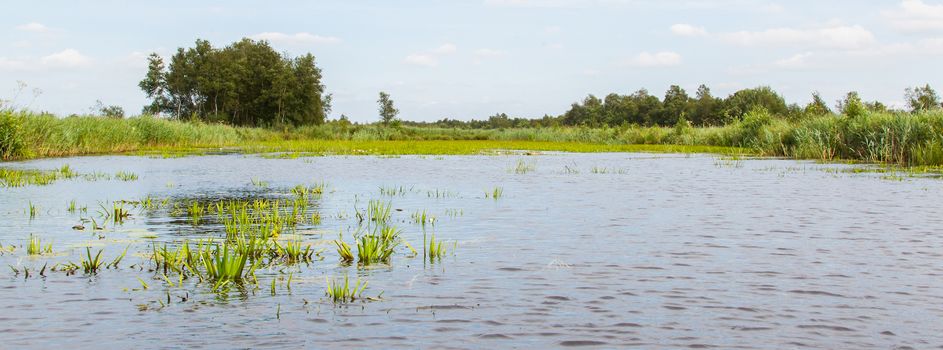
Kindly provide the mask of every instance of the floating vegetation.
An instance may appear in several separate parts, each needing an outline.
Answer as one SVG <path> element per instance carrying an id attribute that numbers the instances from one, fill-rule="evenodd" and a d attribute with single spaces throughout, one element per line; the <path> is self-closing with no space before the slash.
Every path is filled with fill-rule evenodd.
<path id="1" fill-rule="evenodd" d="M 134 181 L 138 180 L 138 175 L 135 174 L 131 172 L 121 171 L 120 171 L 116 173 L 114 177 L 119 180 L 128 182 L 129 181 Z"/>
<path id="2" fill-rule="evenodd" d="M 44 246 L 39 238 L 31 235 L 26 248 L 28 255 L 37 255 L 48 254 L 53 252 L 52 248 L 53 244 L 49 243 Z"/>
<path id="3" fill-rule="evenodd" d="M 333 303 L 338 304 L 349 303 L 361 298 L 362 294 L 368 285 L 368 282 L 363 282 L 358 278 L 352 287 L 350 283 L 349 279 L 346 275 L 343 280 L 343 282 L 336 280 L 326 279 L 326 290 L 325 294 Z"/>

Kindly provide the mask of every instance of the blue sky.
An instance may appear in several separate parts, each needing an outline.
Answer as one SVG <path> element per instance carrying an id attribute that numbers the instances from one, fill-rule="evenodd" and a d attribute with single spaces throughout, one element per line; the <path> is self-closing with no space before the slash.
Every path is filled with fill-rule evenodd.
<path id="1" fill-rule="evenodd" d="M 905 87 L 928 83 L 943 90 L 943 0 L 850 1 L 642 0 L 292 1 L 68 1 L 22 1 L 6 5 L 0 20 L 0 98 L 13 105 L 62 114 L 87 112 L 97 99 L 137 114 L 146 101 L 137 86 L 146 68 L 145 56 L 152 51 L 165 56 L 201 37 L 221 47 L 243 37 L 266 38 L 279 50 L 294 56 L 310 52 L 317 57 L 328 91 L 334 95 L 333 119 L 344 113 L 356 122 L 377 120 L 376 101 L 378 91 L 389 91 L 405 119 L 420 120 L 484 118 L 498 112 L 531 117 L 561 113 L 588 94 L 629 93 L 643 87 L 660 97 L 670 84 L 679 84 L 693 94 L 698 84 L 706 84 L 720 97 L 747 86 L 770 85 L 792 102 L 806 103 L 815 89 L 832 102 L 850 90 L 858 90 L 864 98 L 901 106 Z"/>

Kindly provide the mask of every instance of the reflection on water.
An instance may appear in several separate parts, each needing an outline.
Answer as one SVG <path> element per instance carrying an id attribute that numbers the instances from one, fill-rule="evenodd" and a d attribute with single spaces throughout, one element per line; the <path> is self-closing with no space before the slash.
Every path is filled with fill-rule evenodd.
<path id="1" fill-rule="evenodd" d="M 0 336 L 4 348 L 70 346 L 218 348 L 247 347 L 352 347 L 516 348 L 591 346 L 605 347 L 673 348 L 926 348 L 943 346 L 943 234 L 940 180 L 919 178 L 888 182 L 879 175 L 821 171 L 845 166 L 778 160 L 719 161 L 709 156 L 610 154 L 552 154 L 540 156 L 399 157 L 334 157 L 279 159 L 239 155 L 219 155 L 170 159 L 99 157 L 42 160 L 5 166 L 54 169 L 66 164 L 79 173 L 135 173 L 137 181 L 70 179 L 47 186 L 4 189 L 0 193 L 0 244 L 18 248 L 0 255 L 0 264 L 37 270 L 45 263 L 78 261 L 86 246 L 101 247 L 109 260 L 131 244 L 124 266 L 91 277 L 52 272 L 26 279 L 8 269 L 0 274 Z M 114 201 L 151 197 L 183 203 L 231 198 L 283 198 L 295 186 L 323 182 L 329 183 L 327 192 L 311 206 L 321 214 L 322 223 L 299 225 L 296 236 L 326 250 L 310 264 L 259 270 L 261 284 L 280 277 L 274 297 L 266 286 L 221 298 L 196 282 L 172 286 L 150 272 L 145 257 L 153 245 L 223 235 L 221 225 L 192 226 L 181 212 L 137 210 L 123 225 L 108 225 L 103 232 L 70 228 Z M 341 265 L 329 241 L 356 228 L 355 207 L 363 207 L 371 198 L 393 201 L 393 220 L 414 247 L 422 246 L 422 230 L 410 216 L 423 210 L 436 216 L 435 237 L 458 246 L 439 263 L 425 264 L 402 247 L 388 267 L 361 269 Z M 383 301 L 336 308 L 323 298 L 326 275 L 369 279 L 368 295 L 382 294 Z M 54 243 L 54 256 L 28 257 L 23 247 L 31 233 Z M 286 272 L 294 273 L 290 294 L 283 285 Z M 500 199 L 486 198 L 497 186 L 504 190 Z M 73 199 L 88 212 L 66 210 Z M 30 201 L 38 208 L 34 220 L 27 215 Z M 516 171 L 521 159 L 532 169 Z M 151 285 L 144 291 L 138 277 Z"/>

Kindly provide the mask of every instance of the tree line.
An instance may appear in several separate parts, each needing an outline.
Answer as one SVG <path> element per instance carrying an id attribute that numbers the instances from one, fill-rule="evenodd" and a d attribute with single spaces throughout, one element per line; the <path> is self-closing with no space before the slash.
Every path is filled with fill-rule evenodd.
<path id="1" fill-rule="evenodd" d="M 879 101 L 864 101 L 856 91 L 849 92 L 832 107 L 816 92 L 812 94 L 811 101 L 805 105 L 788 104 L 781 95 L 768 86 L 764 86 L 739 90 L 724 98 L 715 97 L 707 86 L 701 84 L 693 97 L 679 86 L 673 84 L 660 99 L 643 88 L 629 95 L 611 93 L 601 99 L 591 94 L 579 102 L 573 103 L 566 112 L 558 116 L 545 115 L 541 118 L 515 118 L 503 113 L 493 115 L 484 120 L 461 121 L 448 118 L 429 123 L 415 122 L 404 122 L 404 124 L 418 126 L 433 126 L 453 128 L 500 128 L 523 127 L 578 126 L 595 127 L 629 125 L 652 126 L 673 126 L 682 121 L 695 126 L 720 126 L 741 120 L 744 115 L 754 109 L 761 108 L 779 118 L 794 120 L 836 113 L 854 117 L 870 112 L 895 112 L 899 113 L 928 111 L 943 108 L 938 94 L 928 85 L 905 89 L 905 97 L 909 110 L 892 110 Z"/>
<path id="2" fill-rule="evenodd" d="M 234 125 L 261 126 L 318 124 L 323 122 L 331 107 L 331 95 L 325 93 L 325 87 L 321 82 L 321 70 L 316 65 L 314 55 L 308 54 L 293 58 L 277 52 L 265 41 L 257 41 L 246 38 L 223 48 L 215 48 L 207 40 L 196 40 L 195 45 L 189 48 L 179 48 L 166 65 L 162 57 L 153 52 L 149 57 L 147 73 L 139 85 L 151 102 L 144 108 L 144 114 L 166 114 L 176 119 L 222 122 Z"/>

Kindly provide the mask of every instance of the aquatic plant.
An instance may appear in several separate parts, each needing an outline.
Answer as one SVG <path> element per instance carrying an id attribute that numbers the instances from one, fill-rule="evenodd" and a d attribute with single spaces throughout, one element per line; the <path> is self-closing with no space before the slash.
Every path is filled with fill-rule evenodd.
<path id="1" fill-rule="evenodd" d="M 97 274 L 99 269 L 104 263 L 101 257 L 103 250 L 99 250 L 97 254 L 93 257 L 91 254 L 89 246 L 86 248 L 87 254 L 85 259 L 81 261 L 81 266 L 85 274 Z"/>
<path id="2" fill-rule="evenodd" d="M 534 163 L 527 164 L 523 159 L 519 159 L 517 163 L 516 167 L 513 169 L 516 174 L 525 174 L 529 172 L 533 171 L 537 168 L 536 167 Z"/>
<path id="3" fill-rule="evenodd" d="M 502 197 L 503 195 L 503 188 L 501 187 L 495 187 L 489 192 L 485 192 L 485 198 L 491 198 L 496 200 Z"/>
<path id="4" fill-rule="evenodd" d="M 284 259 L 288 263 L 294 263 L 306 261 L 310 261 L 314 253 L 311 249 L 311 245 L 307 245 L 302 249 L 302 242 L 295 240 L 286 241 L 283 246 L 277 242 L 275 242 L 274 256 Z"/>
<path id="5" fill-rule="evenodd" d="M 334 243 L 336 245 L 338 254 L 342 263 L 352 263 L 354 260 L 354 256 L 351 250 L 351 247 L 346 243 L 340 240 L 335 240 Z"/>
<path id="6" fill-rule="evenodd" d="M 343 281 L 326 279 L 326 289 L 325 294 L 329 300 L 336 304 L 349 303 L 361 298 L 361 296 L 369 283 L 365 281 L 363 282 L 358 278 L 355 283 L 351 285 L 348 277 L 345 276 Z"/>
<path id="7" fill-rule="evenodd" d="M 426 210 L 421 210 L 423 211 L 419 211 L 412 213 L 411 217 L 414 223 L 419 224 L 425 226 L 426 224 L 435 225 L 436 217 L 426 212 Z"/>
<path id="8" fill-rule="evenodd" d="M 49 243 L 44 246 L 39 238 L 32 235 L 31 234 L 26 248 L 28 255 L 38 255 L 51 253 L 54 252 L 52 248 L 53 244 Z"/>
<path id="9" fill-rule="evenodd" d="M 437 242 L 434 234 L 430 236 L 427 246 L 427 255 L 429 262 L 433 262 L 441 259 L 446 254 L 446 250 L 443 245 L 443 242 Z"/>
<path id="10" fill-rule="evenodd" d="M 30 201 L 28 203 L 28 210 L 29 218 L 31 219 L 35 218 L 38 212 L 38 208 Z"/>
<path id="11" fill-rule="evenodd" d="M 398 243 L 397 241 L 390 239 L 385 239 L 383 236 L 370 234 L 361 236 L 357 241 L 358 259 L 358 264 L 366 266 L 381 263 L 388 263 Z"/>
<path id="12" fill-rule="evenodd" d="M 214 283 L 214 289 L 218 289 L 231 283 L 237 283 L 252 275 L 258 266 L 258 261 L 249 264 L 249 254 L 244 253 L 232 248 L 226 243 L 216 245 L 211 249 L 207 248 L 200 251 L 200 260 L 205 270 L 205 277 L 209 280 Z"/>
<path id="13" fill-rule="evenodd" d="M 131 181 L 135 181 L 138 180 L 138 175 L 135 174 L 131 172 L 124 171 L 120 171 L 116 173 L 114 177 L 119 180 L 127 182 Z"/>
<path id="14" fill-rule="evenodd" d="M 187 209 L 188 216 L 190 221 L 192 225 L 199 225 L 201 222 L 205 213 L 207 207 L 203 205 L 196 201 L 192 201 Z"/>

